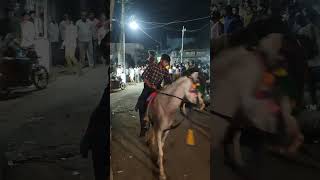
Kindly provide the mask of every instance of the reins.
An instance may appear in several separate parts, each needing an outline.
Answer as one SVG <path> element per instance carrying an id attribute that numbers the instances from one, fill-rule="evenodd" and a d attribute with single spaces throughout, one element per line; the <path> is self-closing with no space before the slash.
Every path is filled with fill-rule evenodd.
<path id="1" fill-rule="evenodd" d="M 196 106 L 196 104 L 190 102 L 185 100 L 185 99 L 179 97 L 171 94 L 161 92 L 158 90 L 155 91 L 159 94 L 161 94 L 170 97 L 172 97 L 178 99 L 182 101 L 179 110 L 180 108 L 180 113 L 183 117 L 182 120 L 181 120 L 175 124 L 171 125 L 169 128 L 164 130 L 164 132 L 175 129 L 180 126 L 182 122 L 186 119 L 188 119 L 190 120 L 188 116 L 184 113 L 182 108 L 185 106 L 188 106 L 190 110 L 193 106 Z M 211 110 L 210 109 L 210 113 L 217 116 L 222 118 L 228 121 L 229 123 L 233 118 L 233 117 L 225 115 L 215 111 Z M 192 80 L 193 83 L 195 83 L 193 79 L 191 77 L 187 77 Z"/>

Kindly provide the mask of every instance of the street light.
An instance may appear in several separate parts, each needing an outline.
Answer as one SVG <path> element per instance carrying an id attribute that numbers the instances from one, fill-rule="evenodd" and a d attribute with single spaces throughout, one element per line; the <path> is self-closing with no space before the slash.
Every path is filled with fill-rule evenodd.
<path id="1" fill-rule="evenodd" d="M 134 20 L 130 22 L 129 25 L 131 29 L 136 30 L 140 27 L 139 26 L 136 21 L 134 21 Z"/>

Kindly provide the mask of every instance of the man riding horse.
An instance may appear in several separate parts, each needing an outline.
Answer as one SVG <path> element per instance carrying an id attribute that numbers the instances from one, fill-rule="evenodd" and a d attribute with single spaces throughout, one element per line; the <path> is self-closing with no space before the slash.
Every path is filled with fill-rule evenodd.
<path id="1" fill-rule="evenodd" d="M 148 129 L 148 128 L 144 121 L 144 117 L 146 112 L 147 106 L 147 100 L 150 95 L 155 91 L 160 89 L 163 81 L 165 86 L 166 85 L 170 84 L 172 81 L 169 74 L 167 67 L 168 66 L 170 65 L 170 56 L 166 54 L 163 54 L 159 63 L 149 63 L 146 69 L 142 75 L 142 76 L 144 83 L 144 88 L 141 94 L 138 99 L 138 101 L 135 108 L 136 111 L 139 110 L 140 123 L 141 129 L 140 133 L 140 137 L 143 137 Z"/>

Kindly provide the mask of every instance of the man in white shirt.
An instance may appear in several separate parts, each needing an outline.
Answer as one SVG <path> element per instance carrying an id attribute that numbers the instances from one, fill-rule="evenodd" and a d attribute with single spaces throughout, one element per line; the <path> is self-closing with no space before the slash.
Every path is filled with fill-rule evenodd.
<path id="1" fill-rule="evenodd" d="M 90 48 L 89 46 L 91 42 L 92 44 L 92 27 L 87 18 L 87 14 L 84 10 L 81 14 L 81 19 L 77 21 L 76 25 L 78 30 L 78 43 L 80 54 L 80 61 L 82 65 L 85 65 L 85 61 L 86 53 L 89 62 L 89 66 L 93 68 L 94 64 L 92 53 L 89 53 L 93 51 L 88 49 Z"/>
<path id="2" fill-rule="evenodd" d="M 91 26 L 92 36 L 92 43 L 89 44 L 89 53 L 93 55 L 92 56 L 94 60 L 94 62 L 97 62 L 98 54 L 97 52 L 98 48 L 98 26 L 97 28 L 99 21 L 96 17 L 95 19 L 95 15 L 92 11 L 89 15 L 88 21 Z"/>
<path id="3" fill-rule="evenodd" d="M 30 21 L 30 17 L 28 13 L 24 13 L 23 17 L 23 21 L 21 23 L 21 30 L 22 34 L 21 35 L 21 47 L 28 48 L 26 47 L 34 46 L 35 44 L 36 33 L 34 24 Z"/>
<path id="4" fill-rule="evenodd" d="M 129 69 L 129 74 L 131 84 L 133 81 L 134 83 L 134 70 L 131 66 Z"/>
<path id="5" fill-rule="evenodd" d="M 66 21 L 65 38 L 65 39 L 63 43 L 63 47 L 65 47 L 65 58 L 70 72 L 73 73 L 78 73 L 78 75 L 80 75 L 82 74 L 80 65 L 79 65 L 78 61 L 75 56 L 76 46 L 77 48 L 77 42 L 78 32 L 77 28 L 72 21 L 68 20 Z"/>
<path id="6" fill-rule="evenodd" d="M 43 33 L 44 35 L 43 30 L 44 32 L 43 24 L 40 18 L 37 16 L 35 11 L 30 11 L 30 14 L 32 22 L 34 23 L 36 35 L 36 38 L 43 37 Z"/>
<path id="7" fill-rule="evenodd" d="M 60 23 L 59 26 L 60 34 L 62 42 L 63 41 L 64 41 L 65 36 L 66 22 L 69 18 L 69 15 L 68 14 L 64 14 L 63 19 Z"/>
<path id="8" fill-rule="evenodd" d="M 134 69 L 135 79 L 136 84 L 137 83 L 141 82 L 139 81 L 140 77 L 139 73 L 140 69 L 139 67 L 135 67 Z"/>
<path id="9" fill-rule="evenodd" d="M 57 62 L 58 59 L 57 59 L 59 52 L 58 53 L 59 45 L 59 27 L 55 20 L 54 21 L 53 17 L 49 25 L 48 30 L 48 36 L 51 47 L 52 61 L 53 62 Z"/>

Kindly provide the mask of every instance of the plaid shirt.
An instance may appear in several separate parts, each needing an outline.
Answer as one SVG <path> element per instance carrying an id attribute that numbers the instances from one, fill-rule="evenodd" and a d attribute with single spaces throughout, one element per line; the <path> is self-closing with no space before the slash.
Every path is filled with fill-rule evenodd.
<path id="1" fill-rule="evenodd" d="M 149 64 L 142 75 L 142 77 L 146 83 L 150 86 L 152 86 L 159 87 L 161 84 L 163 80 L 165 84 L 169 84 L 172 82 L 169 74 L 168 70 L 160 67 L 157 63 L 149 63 Z"/>

